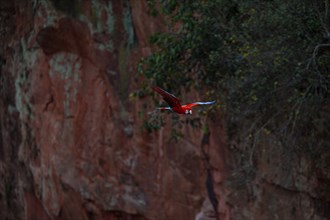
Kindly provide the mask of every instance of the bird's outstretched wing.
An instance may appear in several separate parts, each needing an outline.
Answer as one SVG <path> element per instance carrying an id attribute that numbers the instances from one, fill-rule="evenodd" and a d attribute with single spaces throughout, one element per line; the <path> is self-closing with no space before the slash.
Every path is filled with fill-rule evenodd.
<path id="1" fill-rule="evenodd" d="M 192 108 L 192 107 L 200 105 L 210 105 L 215 103 L 217 101 L 213 100 L 215 101 L 205 102 L 196 102 L 185 105 L 184 107 Z"/>
<path id="2" fill-rule="evenodd" d="M 153 90 L 161 95 L 162 95 L 163 99 L 168 103 L 171 108 L 177 107 L 181 107 L 181 105 L 179 99 L 173 95 L 162 89 L 158 87 L 154 86 L 152 88 Z"/>

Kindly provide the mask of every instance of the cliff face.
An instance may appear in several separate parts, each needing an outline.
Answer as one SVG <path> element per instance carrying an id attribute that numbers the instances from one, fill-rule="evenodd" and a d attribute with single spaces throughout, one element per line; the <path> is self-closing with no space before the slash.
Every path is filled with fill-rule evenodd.
<path id="1" fill-rule="evenodd" d="M 146 1 L 115 1 L 23 1 L 18 3 L 7 1 L 1 4 L 1 40 L 4 44 L 1 49 L 0 150 L 1 199 L 0 212 L 4 214 L 4 219 L 168 219 L 287 219 L 324 219 L 328 217 L 325 211 L 329 204 L 329 163 L 325 162 L 330 153 L 324 154 L 321 162 L 316 163 L 310 158 L 288 156 L 283 146 L 275 145 L 276 141 L 260 142 L 254 149 L 253 161 L 257 171 L 247 169 L 242 171 L 244 155 L 240 155 L 238 148 L 229 149 L 221 112 L 208 122 L 209 132 L 205 133 L 190 126 L 182 126 L 179 131 L 185 135 L 176 142 L 171 139 L 170 115 L 165 116 L 166 125 L 158 131 L 150 133 L 143 129 L 142 110 L 150 111 L 154 108 L 150 99 L 129 101 L 129 95 L 140 83 L 134 81 L 136 63 L 142 57 L 151 53 L 152 49 L 148 42 L 149 36 L 157 31 L 163 31 L 165 25 L 161 17 L 149 17 Z M 321 172 L 313 172 L 315 166 Z"/>
<path id="2" fill-rule="evenodd" d="M 10 3 L 2 8 L 3 12 L 10 9 L 10 16 L 4 26 L 12 29 L 2 37 L 6 42 L 2 50 L 2 77 L 1 130 L 2 134 L 1 153 L 2 174 L 3 176 L 1 213 L 6 213 L 6 219 L 182 219 L 194 219 L 196 215 L 206 215 L 200 210 L 213 210 L 205 189 L 206 171 L 200 150 L 202 133 L 189 127 L 182 129 L 186 137 L 179 142 L 169 141 L 171 126 L 169 125 L 157 132 L 149 133 L 143 130 L 142 118 L 138 115 L 145 101 L 129 101 L 129 94 L 134 88 L 135 65 L 140 58 L 150 53 L 151 49 L 148 43 L 149 36 L 162 27 L 162 20 L 147 16 L 147 4 L 142 1 L 95 1 L 91 3 L 75 1 L 65 4 L 47 1 L 40 2 Z M 219 154 L 215 152 L 214 164 L 221 162 Z M 214 140 L 212 145 L 218 144 L 218 140 Z M 210 140 L 215 138 L 211 132 Z M 149 111 L 154 107 L 149 105 Z"/>

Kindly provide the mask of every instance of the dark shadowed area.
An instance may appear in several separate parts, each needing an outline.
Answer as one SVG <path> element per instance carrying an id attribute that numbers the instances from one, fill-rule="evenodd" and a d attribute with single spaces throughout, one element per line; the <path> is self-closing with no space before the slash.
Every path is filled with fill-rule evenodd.
<path id="1" fill-rule="evenodd" d="M 329 94 L 330 66 L 330 5 L 328 0 L 294 1 L 275 0 L 271 1 L 239 0 L 191 1 L 125 0 L 68 1 L 64 0 L 28 0 L 16 1 L 2 0 L 0 6 L 0 219 L 8 220 L 191 220 L 226 220 L 257 219 L 323 220 L 330 219 L 330 144 L 329 140 L 330 118 Z M 216 100 L 216 104 L 194 107 L 193 115 L 178 115 L 173 112 L 158 112 L 155 108 L 168 106 L 161 96 L 152 91 L 151 86 L 158 86 L 176 95 L 183 104 Z"/>

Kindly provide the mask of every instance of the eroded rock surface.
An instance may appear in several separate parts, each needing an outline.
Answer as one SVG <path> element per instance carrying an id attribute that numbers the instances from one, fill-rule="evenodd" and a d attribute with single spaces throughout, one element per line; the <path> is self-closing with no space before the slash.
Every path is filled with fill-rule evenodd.
<path id="1" fill-rule="evenodd" d="M 169 142 L 170 126 L 150 134 L 143 129 L 142 120 L 138 115 L 142 102 L 138 100 L 131 103 L 128 98 L 130 92 L 135 85 L 133 80 L 136 62 L 143 56 L 150 54 L 151 49 L 147 41 L 150 35 L 164 27 L 158 24 L 163 20 L 150 17 L 147 12 L 147 4 L 142 1 L 94 1 L 90 3 L 83 3 L 73 11 L 48 1 L 15 3 L 9 6 L 13 15 L 20 19 L 13 20 L 9 27 L 16 27 L 14 37 L 8 38 L 2 52 L 6 63 L 2 67 L 3 79 L 10 80 L 4 84 L 12 87 L 2 91 L 10 93 L 11 100 L 3 103 L 2 118 L 2 127 L 10 128 L 3 120 L 8 117 L 16 126 L 11 137 L 17 151 L 13 157 L 14 167 L 11 179 L 18 182 L 12 186 L 15 192 L 10 192 L 17 197 L 17 214 L 8 215 L 8 219 L 22 218 L 31 220 L 40 219 L 194 219 L 207 197 L 205 186 L 206 173 L 199 149 L 202 136 L 200 131 L 189 128 L 184 128 L 188 142 Z M 1 164 L 8 164 L 7 155 L 5 155 Z M 28 22 L 28 27 L 22 27 L 23 21 Z M 4 206 L 3 210 L 10 213 L 10 208 Z M 12 170 L 6 166 L 4 173 Z M 6 145 L 11 143 L 5 139 Z"/>
<path id="2" fill-rule="evenodd" d="M 284 147 L 271 142 L 261 141 L 254 150 L 252 157 L 241 155 L 239 150 L 243 145 L 238 145 L 234 148 L 228 148 L 224 118 L 221 112 L 208 121 L 209 133 L 189 126 L 182 126 L 179 131 L 185 136 L 174 142 L 171 136 L 170 114 L 165 116 L 166 125 L 158 131 L 148 133 L 143 127 L 141 112 L 145 115 L 154 108 L 150 99 L 130 101 L 129 94 L 139 85 L 134 80 L 136 63 L 143 56 L 150 54 L 152 49 L 148 42 L 149 36 L 157 31 L 165 31 L 162 18 L 149 17 L 146 1 L 77 1 L 51 1 L 5 1 L 0 4 L 1 16 L 1 49 L 0 150 L 0 174 L 2 180 L 0 186 L 0 213 L 4 219 L 25 219 L 30 220 L 61 219 L 144 219 L 171 220 L 196 219 L 200 220 L 257 219 L 286 219 L 325 219 L 330 218 L 326 211 L 329 204 L 329 172 L 326 153 L 317 164 L 308 157 L 287 154 Z M 244 165 L 251 159 L 256 170 Z"/>

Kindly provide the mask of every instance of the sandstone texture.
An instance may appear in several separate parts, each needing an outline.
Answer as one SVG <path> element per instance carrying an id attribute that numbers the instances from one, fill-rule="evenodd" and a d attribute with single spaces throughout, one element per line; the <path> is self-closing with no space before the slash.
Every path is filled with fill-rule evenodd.
<path id="1" fill-rule="evenodd" d="M 22 1 L 5 1 L 0 2 L 0 37 L 1 43 L 0 60 L 1 64 L 0 81 L 0 207 L 1 219 L 12 220 L 16 219 L 37 220 L 51 219 L 66 220 L 77 219 L 177 220 L 194 219 L 198 220 L 261 219 L 330 219 L 330 155 L 329 151 L 317 160 L 303 155 L 290 154 L 275 138 L 263 135 L 254 149 L 252 156 L 241 155 L 239 150 L 244 144 L 234 144 L 227 140 L 224 114 L 220 111 L 211 118 L 202 118 L 202 124 L 208 126 L 208 131 L 183 124 L 177 128 L 183 136 L 173 140 L 171 114 L 165 114 L 165 126 L 158 131 L 148 132 L 144 127 L 144 121 L 155 107 L 151 98 L 132 100 L 129 94 L 140 86 L 136 76 L 136 65 L 140 58 L 149 55 L 153 50 L 148 40 L 153 33 L 166 31 L 164 18 L 149 16 L 146 1 L 129 0 L 87 1 L 52 1 L 48 0 Z M 188 94 L 182 98 L 196 97 L 196 94 Z M 250 170 L 249 162 L 254 164 Z"/>

